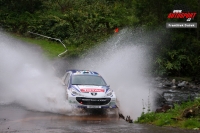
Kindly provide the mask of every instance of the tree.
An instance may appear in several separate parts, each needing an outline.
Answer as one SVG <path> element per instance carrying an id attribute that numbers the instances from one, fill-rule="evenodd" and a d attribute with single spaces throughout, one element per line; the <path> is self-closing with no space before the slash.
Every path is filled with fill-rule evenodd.
<path id="1" fill-rule="evenodd" d="M 36 10 L 40 9 L 40 8 L 42 5 L 42 0 L 0 0 L 0 5 L 1 5 L 0 7 L 11 11 L 15 12 L 19 14 L 20 12 L 20 14 L 26 12 L 26 11 L 30 13 L 34 13 Z"/>
<path id="2" fill-rule="evenodd" d="M 165 24 L 169 21 L 173 21 L 167 19 L 168 14 L 174 10 L 178 8 L 182 9 L 183 8 L 187 8 L 191 11 L 199 11 L 199 5 L 198 0 L 189 1 L 187 0 L 171 0 L 167 1 L 151 0 L 135 0 L 136 15 L 139 20 L 139 25 L 143 26 L 148 30 L 156 29 L 165 35 L 165 39 L 162 39 L 159 44 L 156 45 L 156 53 L 154 53 L 156 60 L 155 59 L 156 64 L 155 64 L 158 69 L 159 73 L 171 75 L 175 75 L 180 76 L 187 75 L 198 74 L 200 53 L 200 46 L 198 41 L 199 37 L 199 28 L 195 29 L 166 29 Z M 197 17 L 196 17 L 194 21 L 197 21 Z M 180 21 L 178 20 L 172 20 L 175 21 Z"/>

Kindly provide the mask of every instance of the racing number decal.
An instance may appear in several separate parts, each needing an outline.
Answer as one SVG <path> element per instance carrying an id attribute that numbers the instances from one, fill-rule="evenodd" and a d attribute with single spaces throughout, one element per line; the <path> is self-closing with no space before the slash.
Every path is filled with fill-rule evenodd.
<path id="1" fill-rule="evenodd" d="M 80 89 L 82 93 L 83 92 L 104 92 L 104 89 L 94 89 L 90 88 L 92 89 L 88 88 L 84 88 L 86 89 Z"/>

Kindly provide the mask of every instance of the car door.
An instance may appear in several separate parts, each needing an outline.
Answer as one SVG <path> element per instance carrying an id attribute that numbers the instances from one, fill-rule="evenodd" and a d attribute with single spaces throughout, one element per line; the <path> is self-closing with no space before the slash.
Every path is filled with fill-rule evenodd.
<path id="1" fill-rule="evenodd" d="M 69 86 L 70 82 L 70 75 L 71 77 L 70 73 L 67 73 L 65 80 L 66 81 L 64 81 L 67 88 L 68 90 L 69 88 L 70 84 Z"/>
<path id="2" fill-rule="evenodd" d="M 70 82 L 70 73 L 68 72 L 63 76 L 62 80 L 63 84 L 66 88 L 66 97 L 68 100 L 68 93 L 70 85 L 69 86 Z"/>

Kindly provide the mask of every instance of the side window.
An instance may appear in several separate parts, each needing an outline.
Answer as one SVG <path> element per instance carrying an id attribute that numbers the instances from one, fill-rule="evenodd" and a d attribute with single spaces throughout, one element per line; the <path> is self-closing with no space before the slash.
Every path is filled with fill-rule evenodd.
<path id="1" fill-rule="evenodd" d="M 66 76 L 65 81 L 64 81 L 67 87 L 68 87 L 70 79 L 70 75 L 69 72 Z"/>

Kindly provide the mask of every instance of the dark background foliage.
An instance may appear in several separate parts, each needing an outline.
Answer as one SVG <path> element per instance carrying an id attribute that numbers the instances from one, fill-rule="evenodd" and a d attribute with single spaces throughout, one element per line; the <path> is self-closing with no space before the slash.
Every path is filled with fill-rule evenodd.
<path id="1" fill-rule="evenodd" d="M 200 23 L 200 0 L 194 0 L 190 1 L 186 0 L 170 0 L 166 1 L 154 0 L 16 0 L 0 0 L 0 27 L 10 32 L 16 33 L 24 36 L 37 37 L 26 33 L 30 31 L 53 37 L 62 39 L 66 43 L 68 47 L 74 48 L 74 50 L 69 52 L 67 56 L 73 56 L 78 57 L 82 56 L 84 52 L 93 47 L 113 34 L 115 28 L 132 27 L 132 28 L 141 27 L 148 31 L 156 30 L 160 34 L 166 35 L 163 39 L 158 38 L 157 44 L 151 44 L 155 46 L 153 61 L 154 61 L 154 73 L 161 75 L 184 76 L 191 76 L 200 75 L 200 31 L 199 27 L 194 29 L 169 29 L 165 28 L 165 24 L 171 20 L 167 19 L 168 14 L 175 9 L 180 8 L 184 10 L 194 11 L 197 12 L 197 16 L 193 21 Z M 181 20 L 172 20 L 176 22 Z"/>

